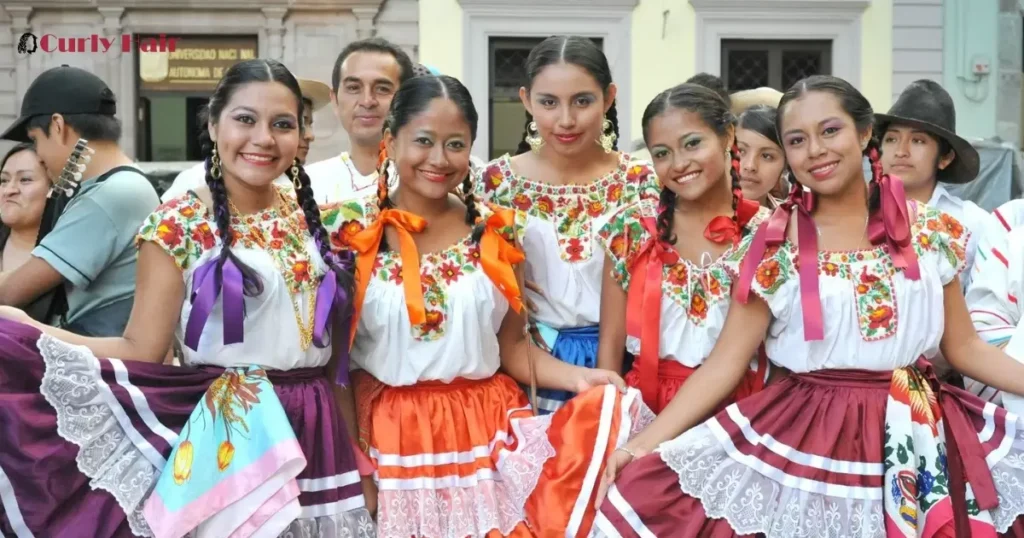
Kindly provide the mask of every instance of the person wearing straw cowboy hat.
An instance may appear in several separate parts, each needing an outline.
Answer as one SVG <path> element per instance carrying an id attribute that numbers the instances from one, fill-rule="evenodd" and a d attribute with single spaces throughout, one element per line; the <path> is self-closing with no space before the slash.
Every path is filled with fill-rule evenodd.
<path id="1" fill-rule="evenodd" d="M 312 128 L 314 113 L 330 103 L 330 87 L 326 84 L 317 80 L 300 78 L 298 80 L 303 99 L 303 135 L 300 141 L 297 157 L 301 164 L 305 164 L 311 143 L 316 139 Z M 163 203 L 184 194 L 189 190 L 195 188 L 205 183 L 205 162 L 201 162 L 177 174 L 171 186 L 160 196 Z M 291 181 L 285 173 L 275 181 L 282 185 L 291 185 Z"/>
<path id="2" fill-rule="evenodd" d="M 945 188 L 944 184 L 963 184 L 972 181 L 979 173 L 980 161 L 978 152 L 968 141 L 956 134 L 955 107 L 952 99 L 943 87 L 934 81 L 925 79 L 913 82 L 903 91 L 887 113 L 876 115 L 876 131 L 882 150 L 881 161 L 885 172 L 902 180 L 908 197 L 948 213 L 964 225 L 971 234 L 967 249 L 965 270 L 961 275 L 961 286 L 965 291 L 972 278 L 972 269 L 978 242 L 991 226 L 998 224 L 992 215 L 969 200 L 963 200 L 953 195 Z"/>

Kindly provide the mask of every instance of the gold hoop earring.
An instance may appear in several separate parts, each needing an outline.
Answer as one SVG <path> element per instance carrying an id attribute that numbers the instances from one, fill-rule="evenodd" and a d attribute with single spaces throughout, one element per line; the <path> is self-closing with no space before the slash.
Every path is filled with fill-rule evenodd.
<path id="1" fill-rule="evenodd" d="M 536 122 L 531 121 L 528 126 L 525 140 L 531 148 L 532 151 L 537 152 L 545 144 L 539 133 Z"/>
<path id="2" fill-rule="evenodd" d="M 614 131 L 611 121 L 606 117 L 603 122 L 603 134 L 598 138 L 597 142 L 602 148 L 606 154 L 610 154 L 614 150 L 614 146 L 617 136 Z"/>
<path id="3" fill-rule="evenodd" d="M 293 164 L 290 170 L 291 179 L 296 191 L 301 190 L 302 186 L 300 177 L 299 166 L 299 162 L 297 158 L 293 162 Z"/>
<path id="4" fill-rule="evenodd" d="M 211 164 L 209 174 L 215 179 L 220 179 L 222 174 L 221 171 L 221 161 L 217 149 L 216 143 L 214 141 L 213 146 L 211 154 Z"/>

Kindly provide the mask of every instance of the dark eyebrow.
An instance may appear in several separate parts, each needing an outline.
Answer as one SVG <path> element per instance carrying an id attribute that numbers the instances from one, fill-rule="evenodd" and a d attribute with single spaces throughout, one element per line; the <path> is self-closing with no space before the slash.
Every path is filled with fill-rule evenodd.
<path id="1" fill-rule="evenodd" d="M 382 77 L 374 79 L 371 84 L 377 85 L 378 84 L 391 86 L 395 85 L 393 81 L 387 78 Z M 351 76 L 347 76 L 343 78 L 343 83 L 354 82 L 362 84 L 364 81 L 357 77 Z"/>
<path id="2" fill-rule="evenodd" d="M 580 92 L 572 95 L 573 99 L 581 97 L 592 97 L 596 94 L 592 92 Z M 556 95 L 545 93 L 538 93 L 539 97 L 557 99 Z"/>
<path id="3" fill-rule="evenodd" d="M 841 118 L 835 117 L 830 117 L 822 120 L 817 123 L 819 127 L 826 123 L 839 120 Z M 801 129 L 792 129 L 783 133 L 783 137 L 789 136 L 790 134 L 799 133 L 805 132 Z"/>

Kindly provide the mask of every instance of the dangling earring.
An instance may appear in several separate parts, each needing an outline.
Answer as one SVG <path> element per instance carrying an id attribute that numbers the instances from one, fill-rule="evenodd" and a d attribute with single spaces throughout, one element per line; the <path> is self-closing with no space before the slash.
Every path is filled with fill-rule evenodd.
<path id="1" fill-rule="evenodd" d="M 291 178 L 296 191 L 300 191 L 302 187 L 299 170 L 299 161 L 296 157 L 290 170 Z"/>
<path id="2" fill-rule="evenodd" d="M 613 152 L 615 141 L 617 140 L 617 136 L 614 131 L 611 121 L 605 118 L 603 122 L 603 134 L 599 137 L 597 142 L 603 149 L 606 154 Z"/>
<path id="3" fill-rule="evenodd" d="M 531 121 L 528 126 L 525 140 L 534 152 L 538 152 L 545 143 L 539 134 L 538 128 L 536 122 Z"/>
<path id="4" fill-rule="evenodd" d="M 210 175 L 215 179 L 220 179 L 221 175 L 221 161 L 217 149 L 216 142 L 214 142 L 212 151 L 211 156 L 211 160 Z"/>

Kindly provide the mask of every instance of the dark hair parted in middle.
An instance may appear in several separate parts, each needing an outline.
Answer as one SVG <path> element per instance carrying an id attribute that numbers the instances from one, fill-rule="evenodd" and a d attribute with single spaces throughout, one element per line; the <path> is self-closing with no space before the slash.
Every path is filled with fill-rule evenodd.
<path id="1" fill-rule="evenodd" d="M 546 39 L 532 49 L 527 58 L 525 66 L 529 79 L 527 87 L 531 85 L 534 78 L 547 66 L 562 63 L 572 64 L 584 69 L 594 78 L 603 91 L 607 91 L 612 82 L 611 70 L 605 55 L 591 38 L 576 36 L 553 36 Z M 530 147 L 526 140 L 529 133 L 529 126 L 533 119 L 532 115 L 527 110 L 523 137 L 517 149 L 517 155 L 528 152 Z M 611 124 L 612 130 L 618 139 L 619 130 L 616 104 L 614 100 L 605 115 Z M 618 150 L 616 142 L 612 149 Z"/>
<path id="2" fill-rule="evenodd" d="M 782 148 L 782 144 L 778 135 L 777 125 L 777 109 L 768 105 L 754 105 L 740 114 L 737 121 L 739 128 L 746 129 L 757 133 L 766 138 L 776 145 Z"/>
<path id="3" fill-rule="evenodd" d="M 304 106 L 300 88 L 296 79 L 284 65 L 272 59 L 254 59 L 240 62 L 228 69 L 210 97 L 206 112 L 210 124 L 216 126 L 225 107 L 236 92 L 247 84 L 271 82 L 283 84 L 294 94 L 297 117 L 301 119 Z M 207 129 L 202 129 L 200 138 L 203 154 L 207 155 L 205 180 L 213 198 L 215 223 L 222 239 L 222 248 L 216 267 L 218 280 L 225 262 L 229 259 L 242 271 L 245 293 L 250 296 L 262 293 L 263 287 L 258 275 L 230 251 L 235 238 L 231 230 L 231 218 L 224 175 L 215 178 L 211 173 L 212 162 L 211 157 L 214 146 Z M 349 291 L 349 297 L 354 286 L 354 280 L 351 268 L 343 266 L 340 259 L 330 249 L 329 237 L 320 220 L 320 211 L 312 190 L 309 177 L 302 166 L 296 162 L 297 177 L 291 177 L 293 182 L 301 185 L 296 194 L 308 228 L 326 265 L 335 270 L 339 286 Z"/>
<path id="4" fill-rule="evenodd" d="M 469 91 L 458 79 L 445 75 L 427 75 L 413 78 L 402 84 L 394 96 L 384 126 L 394 136 L 417 115 L 425 111 L 433 100 L 438 99 L 449 100 L 457 106 L 470 129 L 471 142 L 476 140 L 478 124 L 478 114 Z M 464 196 L 464 202 L 467 208 L 466 223 L 473 226 L 479 216 L 472 193 L 472 170 L 469 170 L 461 185 Z M 388 196 L 388 165 L 384 162 L 378 181 L 378 196 L 381 209 L 390 207 Z"/>
<path id="5" fill-rule="evenodd" d="M 735 127 L 736 119 L 731 112 L 729 104 L 716 92 L 704 86 L 690 83 L 685 83 L 664 91 L 655 97 L 646 108 L 642 117 L 642 130 L 645 141 L 647 140 L 649 124 L 655 118 L 671 110 L 684 110 L 698 114 L 706 125 L 720 137 L 725 137 L 731 128 Z M 671 189 L 662 187 L 657 222 L 659 239 L 674 245 L 676 238 L 672 233 L 674 208 L 676 201 L 676 194 Z M 733 215 L 734 223 L 737 219 L 736 212 L 739 200 L 739 154 L 734 141 L 729 148 Z"/>
<path id="6" fill-rule="evenodd" d="M 870 102 L 850 83 L 840 78 L 826 75 L 814 75 L 799 81 L 786 91 L 779 102 L 776 125 L 778 131 L 782 133 L 782 121 L 786 106 L 792 101 L 812 92 L 826 92 L 832 94 L 838 101 L 844 112 L 852 118 L 858 133 L 869 132 L 873 130 L 875 118 Z M 871 185 L 868 208 L 870 213 L 874 213 L 880 206 L 880 191 L 877 184 L 882 175 L 882 166 L 880 160 L 881 148 L 877 138 L 873 134 L 862 154 L 869 159 L 872 172 Z M 802 187 L 790 169 L 790 178 L 794 180 L 791 192 L 793 196 L 801 191 Z"/>

